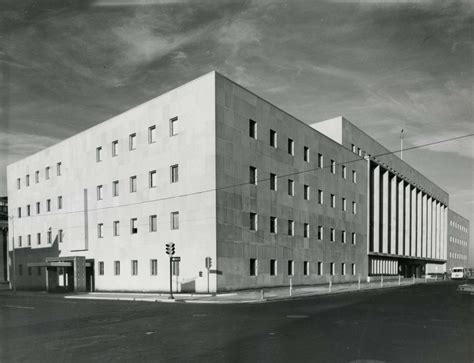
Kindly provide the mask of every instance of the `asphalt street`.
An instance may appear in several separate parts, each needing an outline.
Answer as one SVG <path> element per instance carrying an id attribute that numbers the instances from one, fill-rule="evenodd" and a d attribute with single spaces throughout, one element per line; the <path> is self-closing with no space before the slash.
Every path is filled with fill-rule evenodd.
<path id="1" fill-rule="evenodd" d="M 474 362 L 474 296 L 459 296 L 456 290 L 457 282 L 444 282 L 439 284 L 417 285 L 402 288 L 323 296 L 276 302 L 223 305 L 208 304 L 75 300 L 66 300 L 60 295 L 33 294 L 29 295 L 0 292 L 0 362 L 34 361 L 55 362 L 69 361 L 244 362 Z"/>

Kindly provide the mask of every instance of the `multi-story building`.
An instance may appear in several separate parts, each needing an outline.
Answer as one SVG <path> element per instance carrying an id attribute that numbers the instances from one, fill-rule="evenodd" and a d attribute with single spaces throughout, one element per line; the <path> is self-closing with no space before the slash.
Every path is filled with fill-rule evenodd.
<path id="1" fill-rule="evenodd" d="M 179 275 L 172 278 L 179 291 L 218 291 L 290 284 L 310 284 L 352 281 L 372 275 L 419 275 L 430 265 L 444 267 L 446 260 L 446 209 L 449 195 L 346 120 L 339 118 L 311 125 L 304 123 L 218 73 L 212 72 L 31 156 L 8 166 L 8 192 L 15 225 L 15 269 L 19 288 L 64 288 L 105 290 L 164 291 L 168 289 L 170 272 L 164 244 L 173 242 L 180 258 Z"/>
<path id="2" fill-rule="evenodd" d="M 0 283 L 6 282 L 8 277 L 7 270 L 8 263 L 7 259 L 8 229 L 8 202 L 7 197 L 0 197 Z"/>
<path id="3" fill-rule="evenodd" d="M 449 208 L 448 213 L 448 235 L 447 258 L 446 269 L 448 273 L 453 267 L 471 267 L 468 265 L 469 249 L 469 239 L 470 225 L 468 220 Z"/>

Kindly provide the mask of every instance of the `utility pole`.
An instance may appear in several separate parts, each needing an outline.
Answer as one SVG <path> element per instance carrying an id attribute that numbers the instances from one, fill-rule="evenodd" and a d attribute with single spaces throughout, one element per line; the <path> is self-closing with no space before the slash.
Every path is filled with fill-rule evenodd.
<path id="1" fill-rule="evenodd" d="M 11 261 L 12 267 L 10 279 L 11 287 L 13 291 L 14 294 L 16 294 L 16 265 L 15 246 L 14 225 L 14 217 L 13 215 L 8 217 L 11 219 L 12 233 L 12 254 Z M 9 255 L 9 252 L 7 248 L 7 252 Z"/>
<path id="2" fill-rule="evenodd" d="M 404 133 L 404 129 L 402 129 L 400 135 L 400 157 L 402 161 L 403 159 L 403 145 Z"/>

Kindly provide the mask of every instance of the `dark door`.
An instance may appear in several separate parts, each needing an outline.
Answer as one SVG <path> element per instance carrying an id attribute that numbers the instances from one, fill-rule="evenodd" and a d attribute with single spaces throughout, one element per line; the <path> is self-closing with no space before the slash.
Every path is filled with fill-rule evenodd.
<path id="1" fill-rule="evenodd" d="M 91 292 L 95 291 L 95 279 L 94 268 L 94 264 L 93 260 L 88 260 L 86 265 L 86 291 Z"/>

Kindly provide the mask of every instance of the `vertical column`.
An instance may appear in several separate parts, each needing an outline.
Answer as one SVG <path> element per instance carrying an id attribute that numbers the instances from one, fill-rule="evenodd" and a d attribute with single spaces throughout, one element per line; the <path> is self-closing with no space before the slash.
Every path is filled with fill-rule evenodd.
<path id="1" fill-rule="evenodd" d="M 417 228 L 417 245 L 416 254 L 417 258 L 422 256 L 421 252 L 422 242 L 422 192 L 418 190 L 417 193 L 417 224 L 416 222 Z"/>
<path id="2" fill-rule="evenodd" d="M 422 257 L 427 257 L 427 238 L 428 234 L 427 221 L 428 212 L 427 207 L 427 195 L 423 193 L 422 206 L 423 211 L 422 226 L 423 235 L 422 240 Z"/>
<path id="3" fill-rule="evenodd" d="M 398 181 L 398 255 L 403 255 L 404 245 L 404 216 L 405 208 L 404 203 L 405 199 L 404 194 L 404 182 L 405 181 L 402 180 Z"/>
<path id="4" fill-rule="evenodd" d="M 444 223 L 446 231 L 445 234 L 444 255 L 444 259 L 447 260 L 447 254 L 448 236 L 448 207 L 445 206 L 445 218 Z"/>
<path id="5" fill-rule="evenodd" d="M 446 261 L 446 255 L 447 235 L 447 223 L 446 216 L 447 218 L 446 208 L 443 204 L 442 206 L 442 218 L 441 222 L 442 228 L 442 238 L 441 247 L 442 245 L 441 252 L 441 258 Z"/>
<path id="6" fill-rule="evenodd" d="M 388 246 L 389 248 L 389 172 L 384 170 L 382 178 L 382 237 L 382 253 L 388 253 L 389 251 Z"/>
<path id="7" fill-rule="evenodd" d="M 433 254 L 434 248 L 434 238 L 435 234 L 434 229 L 434 201 L 432 197 L 430 197 L 429 200 L 428 211 L 429 213 L 428 218 L 429 228 L 428 249 L 428 257 L 430 258 L 434 258 L 434 252 Z"/>
<path id="8" fill-rule="evenodd" d="M 390 254 L 396 254 L 397 252 L 397 221 L 397 193 L 398 189 L 397 182 L 397 177 L 394 175 L 392 175 L 390 181 L 390 199 L 391 203 L 390 216 Z"/>
<path id="9" fill-rule="evenodd" d="M 405 231 L 404 252 L 405 256 L 410 256 L 411 228 L 410 222 L 411 206 L 411 199 L 410 184 L 406 183 L 405 184 Z"/>
<path id="10" fill-rule="evenodd" d="M 417 219 L 417 197 L 416 188 L 413 187 L 411 190 L 411 243 L 410 256 L 414 257 L 416 256 L 417 238 L 416 227 L 417 227 L 416 223 Z"/>
<path id="11" fill-rule="evenodd" d="M 380 236 L 380 166 L 377 165 L 374 170 L 373 181 L 373 196 L 372 194 L 373 200 L 373 252 L 379 252 Z"/>
<path id="12" fill-rule="evenodd" d="M 437 260 L 439 257 L 439 251 L 440 231 L 440 213 L 439 202 L 435 200 L 435 233 L 436 231 L 435 238 L 435 247 L 434 256 Z"/>

